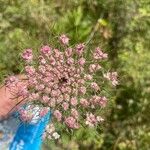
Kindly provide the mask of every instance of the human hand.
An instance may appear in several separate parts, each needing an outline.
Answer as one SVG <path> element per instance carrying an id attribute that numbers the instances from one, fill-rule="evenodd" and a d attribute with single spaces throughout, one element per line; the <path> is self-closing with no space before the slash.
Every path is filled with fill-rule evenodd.
<path id="1" fill-rule="evenodd" d="M 14 110 L 15 110 L 18 105 L 20 106 L 23 102 L 23 100 L 20 96 L 20 98 L 14 98 L 12 94 L 9 89 L 5 86 L 2 86 L 0 89 L 0 118 L 6 117 Z M 18 76 L 21 80 L 24 76 L 21 75 Z"/>
<path id="2" fill-rule="evenodd" d="M 9 89 L 4 86 L 1 88 L 0 89 L 0 118 L 1 118 L 8 115 L 9 111 L 14 107 L 16 102 L 10 98 L 12 98 L 12 96 L 9 90 Z"/>

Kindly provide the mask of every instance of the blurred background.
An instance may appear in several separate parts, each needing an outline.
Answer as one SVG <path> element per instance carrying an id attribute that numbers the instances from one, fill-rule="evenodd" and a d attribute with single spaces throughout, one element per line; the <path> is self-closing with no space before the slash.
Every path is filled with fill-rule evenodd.
<path id="1" fill-rule="evenodd" d="M 89 41 L 89 46 L 91 49 L 96 46 L 99 45 L 108 52 L 110 61 L 110 67 L 113 69 L 118 71 L 120 84 L 113 96 L 113 104 L 108 110 L 106 122 L 97 135 L 94 131 L 88 130 L 81 130 L 71 139 L 65 135 L 61 141 L 56 142 L 46 141 L 43 147 L 44 150 L 117 150 L 150 150 L 150 0 L 0 0 L 0 83 L 8 75 L 13 73 L 17 74 L 22 71 L 22 66 L 20 62 L 20 53 L 25 48 L 35 48 L 42 44 L 47 44 L 53 37 L 62 33 L 66 33 L 71 39 L 71 43 Z"/>

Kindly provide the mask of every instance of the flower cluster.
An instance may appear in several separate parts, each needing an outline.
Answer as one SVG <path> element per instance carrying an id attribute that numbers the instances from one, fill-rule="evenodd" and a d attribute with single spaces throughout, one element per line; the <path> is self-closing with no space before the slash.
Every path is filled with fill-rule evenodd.
<path id="1" fill-rule="evenodd" d="M 87 51 L 86 47 L 84 43 L 78 44 L 73 47 L 69 47 L 69 38 L 65 35 L 59 36 L 60 44 L 61 48 L 55 48 L 51 46 L 47 45 L 41 47 L 40 51 L 37 58 L 33 54 L 31 49 L 27 49 L 23 52 L 22 57 L 25 62 L 25 75 L 26 79 L 25 84 L 19 84 L 20 82 L 16 77 L 12 76 L 7 80 L 6 85 L 10 88 L 16 86 L 17 88 L 17 96 L 23 97 L 27 103 L 37 106 L 38 105 L 42 106 L 44 110 L 42 110 L 39 114 L 41 118 L 47 111 L 47 107 L 49 107 L 53 117 L 55 123 L 57 122 L 71 129 L 77 129 L 84 125 L 92 127 L 96 126 L 104 120 L 100 115 L 98 110 L 106 106 L 108 101 L 105 95 L 101 92 L 103 87 L 102 87 L 106 79 L 112 82 L 112 85 L 116 86 L 118 84 L 117 77 L 117 73 L 113 72 L 109 72 L 101 76 L 102 83 L 96 78 L 96 74 L 100 72 L 104 72 L 104 68 L 100 65 L 102 61 L 106 60 L 108 56 L 98 46 L 91 54 L 90 52 L 91 59 L 87 60 L 86 55 Z M 25 121 L 31 120 L 33 114 L 28 110 L 21 110 L 21 115 Z M 47 137 L 53 137 L 56 139 L 60 136 L 54 131 L 54 127 L 49 125 L 47 129 L 48 133 L 53 133 Z"/>
<path id="2" fill-rule="evenodd" d="M 55 131 L 55 126 L 52 124 L 48 124 L 50 125 L 47 125 L 45 133 L 43 135 L 44 140 L 45 138 L 52 139 L 59 139 L 60 135 Z"/>
<path id="3" fill-rule="evenodd" d="M 108 73 L 104 74 L 104 77 L 112 82 L 113 87 L 114 86 L 118 85 L 118 81 L 117 76 L 118 76 L 117 72 L 106 72 Z"/>

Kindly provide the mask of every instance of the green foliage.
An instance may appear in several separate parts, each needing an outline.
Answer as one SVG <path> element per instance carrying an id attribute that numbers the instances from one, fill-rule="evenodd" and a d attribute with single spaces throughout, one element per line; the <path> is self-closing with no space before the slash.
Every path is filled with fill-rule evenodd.
<path id="1" fill-rule="evenodd" d="M 35 49 L 40 45 L 49 43 L 53 37 L 66 32 L 71 38 L 71 43 L 87 41 L 89 48 L 93 49 L 94 46 L 99 45 L 107 51 L 108 51 L 112 69 L 117 69 L 120 77 L 120 84 L 117 88 L 117 91 L 113 98 L 114 104 L 109 110 L 106 116 L 107 118 L 102 130 L 100 128 L 96 134 L 95 131 L 81 129 L 74 135 L 72 139 L 64 134 L 63 141 L 59 141 L 55 143 L 51 141 L 46 142 L 45 149 L 49 149 L 47 145 L 55 150 L 65 149 L 72 150 L 86 150 L 90 149 L 95 150 L 148 150 L 150 146 L 150 124 L 149 120 L 150 116 L 150 104 L 149 100 L 150 94 L 150 50 L 149 52 L 150 46 L 150 32 L 149 28 L 150 24 L 150 17 L 149 0 L 138 0 L 136 1 L 126 0 L 60 0 L 56 1 L 48 0 L 1 0 L 0 3 L 0 81 L 2 81 L 6 75 L 13 73 L 16 74 L 22 70 L 22 66 L 20 62 L 20 52 L 25 48 L 31 47 Z"/>

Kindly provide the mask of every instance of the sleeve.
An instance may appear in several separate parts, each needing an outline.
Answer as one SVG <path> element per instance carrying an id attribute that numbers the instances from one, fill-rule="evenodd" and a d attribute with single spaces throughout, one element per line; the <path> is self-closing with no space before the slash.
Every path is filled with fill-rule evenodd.
<path id="1" fill-rule="evenodd" d="M 42 141 L 42 135 L 45 130 L 45 128 L 49 121 L 51 117 L 51 113 L 49 111 L 46 115 L 35 124 L 26 124 L 24 123 L 20 124 L 20 125 L 12 142 L 10 145 L 9 150 L 39 150 L 41 149 Z"/>

